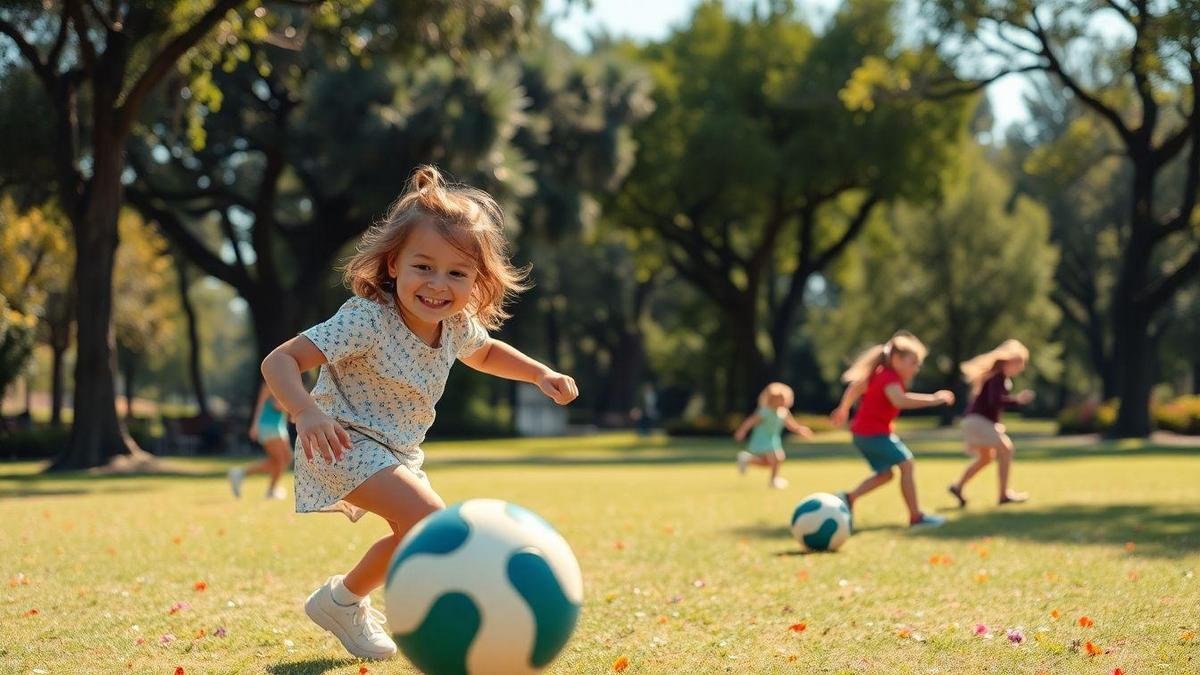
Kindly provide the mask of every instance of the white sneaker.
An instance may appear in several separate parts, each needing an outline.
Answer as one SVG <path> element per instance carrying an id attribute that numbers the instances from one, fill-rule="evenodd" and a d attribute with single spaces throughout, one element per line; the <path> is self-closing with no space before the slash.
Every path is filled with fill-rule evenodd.
<path id="1" fill-rule="evenodd" d="M 347 606 L 336 603 L 332 596 L 332 588 L 335 582 L 340 582 L 344 575 L 336 575 L 328 579 L 325 583 L 310 595 L 305 604 L 305 613 L 319 626 L 332 633 L 354 657 L 368 659 L 387 659 L 397 652 L 396 645 L 381 626 L 386 620 L 385 616 L 371 606 L 369 597 L 364 597 L 357 605 Z"/>
<path id="2" fill-rule="evenodd" d="M 245 472 L 243 468 L 236 467 L 229 470 L 228 474 L 228 478 L 233 496 L 236 498 L 240 498 L 241 494 L 241 484 L 245 477 Z"/>
<path id="3" fill-rule="evenodd" d="M 267 500 L 282 500 L 287 498 L 287 494 L 286 489 L 278 485 L 273 489 L 268 491 L 265 496 Z"/>
<path id="4" fill-rule="evenodd" d="M 775 477 L 769 485 L 770 488 L 775 489 L 784 489 L 788 487 L 789 483 L 787 479 L 780 477 Z"/>
<path id="5" fill-rule="evenodd" d="M 752 457 L 751 453 L 744 451 L 738 451 L 736 460 L 737 462 L 737 467 L 739 474 L 745 475 L 750 461 Z"/>

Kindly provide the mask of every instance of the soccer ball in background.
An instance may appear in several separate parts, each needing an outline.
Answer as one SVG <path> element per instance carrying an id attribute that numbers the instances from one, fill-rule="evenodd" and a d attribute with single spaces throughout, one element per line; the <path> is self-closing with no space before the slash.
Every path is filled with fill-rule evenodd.
<path id="1" fill-rule="evenodd" d="M 836 551 L 849 536 L 851 527 L 850 512 L 844 501 L 835 495 L 827 493 L 814 493 L 804 498 L 796 507 L 791 517 L 791 529 L 794 537 L 806 551 Z"/>
<path id="2" fill-rule="evenodd" d="M 468 673 L 472 675 L 536 673 L 549 665 L 569 640 L 577 621 L 582 600 L 582 579 L 579 565 L 566 541 L 543 519 L 522 507 L 496 499 L 472 499 L 434 513 L 419 522 L 402 540 L 389 565 L 385 590 L 385 607 L 389 628 L 401 651 L 425 674 Z"/>

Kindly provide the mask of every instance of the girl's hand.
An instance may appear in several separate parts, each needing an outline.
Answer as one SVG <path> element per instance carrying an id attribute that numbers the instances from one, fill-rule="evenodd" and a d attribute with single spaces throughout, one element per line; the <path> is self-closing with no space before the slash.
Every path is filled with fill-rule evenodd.
<path id="1" fill-rule="evenodd" d="M 938 390 L 934 395 L 936 399 L 945 405 L 953 405 L 955 401 L 955 396 L 953 392 L 949 390 Z"/>
<path id="2" fill-rule="evenodd" d="M 258 438 L 257 429 L 257 423 L 252 424 L 248 431 L 248 438 L 252 441 L 257 442 L 257 436 Z"/>
<path id="3" fill-rule="evenodd" d="M 830 421 L 836 426 L 839 427 L 843 426 L 847 421 L 849 414 L 846 408 L 840 406 L 830 413 Z"/>
<path id="4" fill-rule="evenodd" d="M 1035 399 L 1035 393 L 1029 389 L 1025 389 L 1017 394 L 1016 401 L 1021 405 L 1027 405 Z"/>
<path id="5" fill-rule="evenodd" d="M 316 407 L 312 406 L 301 411 L 296 417 L 297 434 L 307 459 L 312 460 L 314 450 L 320 454 L 328 464 L 341 459 L 344 452 L 350 449 L 351 445 L 348 433 L 335 421 Z"/>
<path id="6" fill-rule="evenodd" d="M 740 428 L 734 432 L 733 436 L 735 440 L 740 443 L 744 441 L 747 435 L 746 431 Z"/>
<path id="7" fill-rule="evenodd" d="M 548 371 L 539 377 L 535 383 L 545 395 L 552 399 L 557 405 L 566 405 L 578 397 L 578 388 L 573 378 L 564 374 L 553 371 Z"/>
<path id="8" fill-rule="evenodd" d="M 800 425 L 794 433 L 804 439 L 808 439 L 812 438 L 814 434 L 813 430 L 809 427 L 805 425 Z"/>

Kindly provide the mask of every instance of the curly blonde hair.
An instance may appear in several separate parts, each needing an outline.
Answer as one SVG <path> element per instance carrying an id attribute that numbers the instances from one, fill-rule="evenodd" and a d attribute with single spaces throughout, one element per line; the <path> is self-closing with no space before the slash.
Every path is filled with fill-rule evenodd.
<path id="1" fill-rule="evenodd" d="M 794 404 L 794 392 L 791 387 L 781 382 L 771 382 L 762 390 L 758 398 L 758 404 L 760 408 L 768 407 L 768 403 L 773 396 L 778 396 L 782 399 L 784 407 L 791 409 Z"/>
<path id="2" fill-rule="evenodd" d="M 897 355 L 914 355 L 919 363 L 923 362 L 928 352 L 926 346 L 912 333 L 901 329 L 896 333 L 885 343 L 875 345 L 861 352 L 852 364 L 841 376 L 842 382 L 849 384 L 861 381 L 871 376 L 878 367 L 890 364 L 892 358 Z"/>
<path id="3" fill-rule="evenodd" d="M 506 303 L 518 293 L 527 289 L 528 267 L 516 268 L 510 261 L 510 248 L 504 233 L 504 215 L 497 202 L 483 190 L 447 182 L 435 166 L 421 165 L 411 176 L 402 195 L 392 204 L 383 220 L 370 227 L 359 241 L 356 252 L 344 266 L 344 281 L 356 295 L 379 302 L 391 297 L 395 281 L 388 272 L 388 264 L 395 259 L 416 227 L 427 223 L 476 264 L 477 276 L 466 310 L 489 330 L 497 329 L 510 315 L 505 308 Z"/>

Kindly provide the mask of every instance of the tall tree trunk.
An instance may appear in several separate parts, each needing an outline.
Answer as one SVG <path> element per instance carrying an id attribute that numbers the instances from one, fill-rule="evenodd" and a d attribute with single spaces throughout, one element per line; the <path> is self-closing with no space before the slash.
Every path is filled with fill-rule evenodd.
<path id="1" fill-rule="evenodd" d="M 733 308 L 729 318 L 734 350 L 734 359 L 730 366 L 728 397 L 725 413 L 753 410 L 756 405 L 757 396 L 769 380 L 771 367 L 758 345 L 756 324 L 757 312 L 751 301 L 741 307 Z"/>
<path id="2" fill-rule="evenodd" d="M 187 331 L 189 354 L 188 365 L 194 393 L 198 405 L 200 417 L 210 418 L 211 414 L 208 407 L 207 396 L 202 374 L 201 363 L 201 348 L 198 333 L 197 316 L 189 294 L 190 282 L 188 272 L 188 262 L 181 256 L 175 256 L 181 304 L 185 314 Z"/>
<path id="3" fill-rule="evenodd" d="M 1153 173 L 1148 167 L 1148 159 L 1134 155 L 1134 185 L 1130 235 L 1124 246 L 1122 265 L 1112 298 L 1113 358 L 1116 374 L 1115 389 L 1120 402 L 1117 420 L 1108 435 L 1115 438 L 1146 437 L 1151 431 L 1149 401 L 1152 386 L 1149 332 L 1154 313 L 1140 297 L 1148 279 L 1148 267 L 1153 251 L 1150 233 L 1154 226 L 1152 205 Z"/>
<path id="4" fill-rule="evenodd" d="M 105 465 L 115 456 L 144 454 L 128 434 L 117 414 L 114 375 L 115 342 L 111 321 L 113 305 L 113 268 L 118 239 L 118 218 L 122 200 L 121 174 L 124 167 L 122 141 L 111 132 L 112 120 L 101 117 L 94 129 L 93 173 L 84 210 L 72 217 L 76 245 L 75 280 L 77 291 L 77 355 L 74 377 L 74 418 L 71 435 L 65 450 L 49 467 L 49 471 L 82 469 Z M 104 102 L 96 102 L 97 107 L 104 107 Z"/>
<path id="5" fill-rule="evenodd" d="M 64 362 L 66 346 L 61 346 L 56 342 L 51 345 L 52 349 L 51 392 L 51 413 L 50 422 L 52 427 L 59 428 L 62 423 L 62 413 L 64 394 Z"/>

